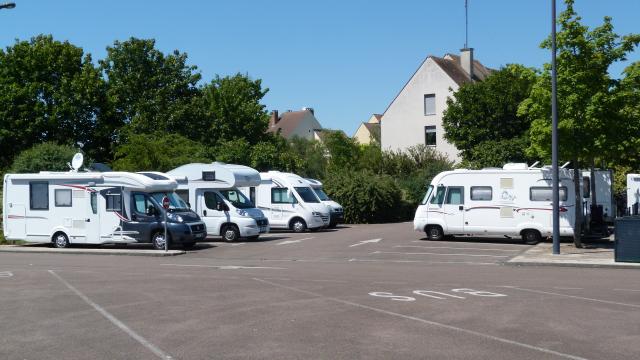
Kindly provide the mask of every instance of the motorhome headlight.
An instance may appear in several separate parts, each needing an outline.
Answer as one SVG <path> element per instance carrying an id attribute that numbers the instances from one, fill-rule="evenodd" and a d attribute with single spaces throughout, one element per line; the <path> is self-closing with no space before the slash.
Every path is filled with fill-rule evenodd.
<path id="1" fill-rule="evenodd" d="M 311 214 L 315 217 L 320 217 L 321 215 L 321 213 L 319 212 L 314 212 Z"/>
<path id="2" fill-rule="evenodd" d="M 168 213 L 167 216 L 168 219 L 175 222 L 179 222 L 180 223 L 184 221 L 183 217 L 180 215 L 172 213 Z"/>
<path id="3" fill-rule="evenodd" d="M 241 216 L 249 216 L 249 214 L 245 211 L 241 209 L 236 209 L 237 214 Z"/>

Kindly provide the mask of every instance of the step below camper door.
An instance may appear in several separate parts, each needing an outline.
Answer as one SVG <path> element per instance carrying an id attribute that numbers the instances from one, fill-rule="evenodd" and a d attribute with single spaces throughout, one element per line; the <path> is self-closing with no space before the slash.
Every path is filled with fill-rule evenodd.
<path id="1" fill-rule="evenodd" d="M 454 186 L 448 187 L 444 206 L 443 205 L 444 218 L 447 228 L 446 233 L 455 234 L 463 233 L 464 229 L 464 187 Z"/>

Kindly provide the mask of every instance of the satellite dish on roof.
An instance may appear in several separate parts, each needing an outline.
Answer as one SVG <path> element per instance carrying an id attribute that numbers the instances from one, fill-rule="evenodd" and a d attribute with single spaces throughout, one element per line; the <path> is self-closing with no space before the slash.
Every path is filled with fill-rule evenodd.
<path id="1" fill-rule="evenodd" d="M 73 170 L 73 171 L 77 172 L 80 167 L 82 167 L 84 159 L 83 154 L 81 153 L 76 153 L 73 157 L 72 159 L 71 166 Z"/>

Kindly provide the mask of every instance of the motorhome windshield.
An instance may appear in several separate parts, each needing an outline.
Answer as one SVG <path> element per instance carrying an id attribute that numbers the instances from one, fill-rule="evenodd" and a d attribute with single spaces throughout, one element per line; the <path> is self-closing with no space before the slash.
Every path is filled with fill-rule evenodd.
<path id="1" fill-rule="evenodd" d="M 331 200 L 328 195 L 324 192 L 322 188 L 314 188 L 313 190 L 321 201 L 329 201 Z"/>
<path id="2" fill-rule="evenodd" d="M 253 203 L 241 192 L 235 189 L 231 189 L 229 190 L 221 190 L 220 192 L 224 197 L 227 200 L 232 203 L 233 206 L 239 209 L 246 209 L 255 207 Z"/>
<path id="3" fill-rule="evenodd" d="M 174 192 L 155 192 L 150 194 L 160 205 L 162 205 L 162 201 L 165 196 L 169 199 L 170 206 L 169 207 L 169 211 L 173 211 L 180 210 L 189 211 L 189 206 L 181 199 L 179 195 Z"/>
<path id="4" fill-rule="evenodd" d="M 309 203 L 319 203 L 319 202 L 318 198 L 310 187 L 295 187 L 295 189 L 298 194 L 302 199 L 304 202 Z"/>
<path id="5" fill-rule="evenodd" d="M 441 205 L 444 203 L 444 199 L 446 188 L 443 186 L 438 186 L 437 190 L 435 194 L 431 199 L 430 203 L 433 204 Z"/>
<path id="6" fill-rule="evenodd" d="M 423 205 L 425 205 L 427 202 L 433 190 L 433 185 L 429 185 L 425 196 L 424 197 L 421 203 Z"/>

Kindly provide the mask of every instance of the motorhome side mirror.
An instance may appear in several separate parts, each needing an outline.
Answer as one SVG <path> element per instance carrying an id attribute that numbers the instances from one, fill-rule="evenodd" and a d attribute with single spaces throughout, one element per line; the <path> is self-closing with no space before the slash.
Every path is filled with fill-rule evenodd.
<path id="1" fill-rule="evenodd" d="M 148 216 L 152 216 L 156 215 L 156 210 L 154 206 L 153 205 L 149 205 L 147 209 L 147 214 Z"/>

